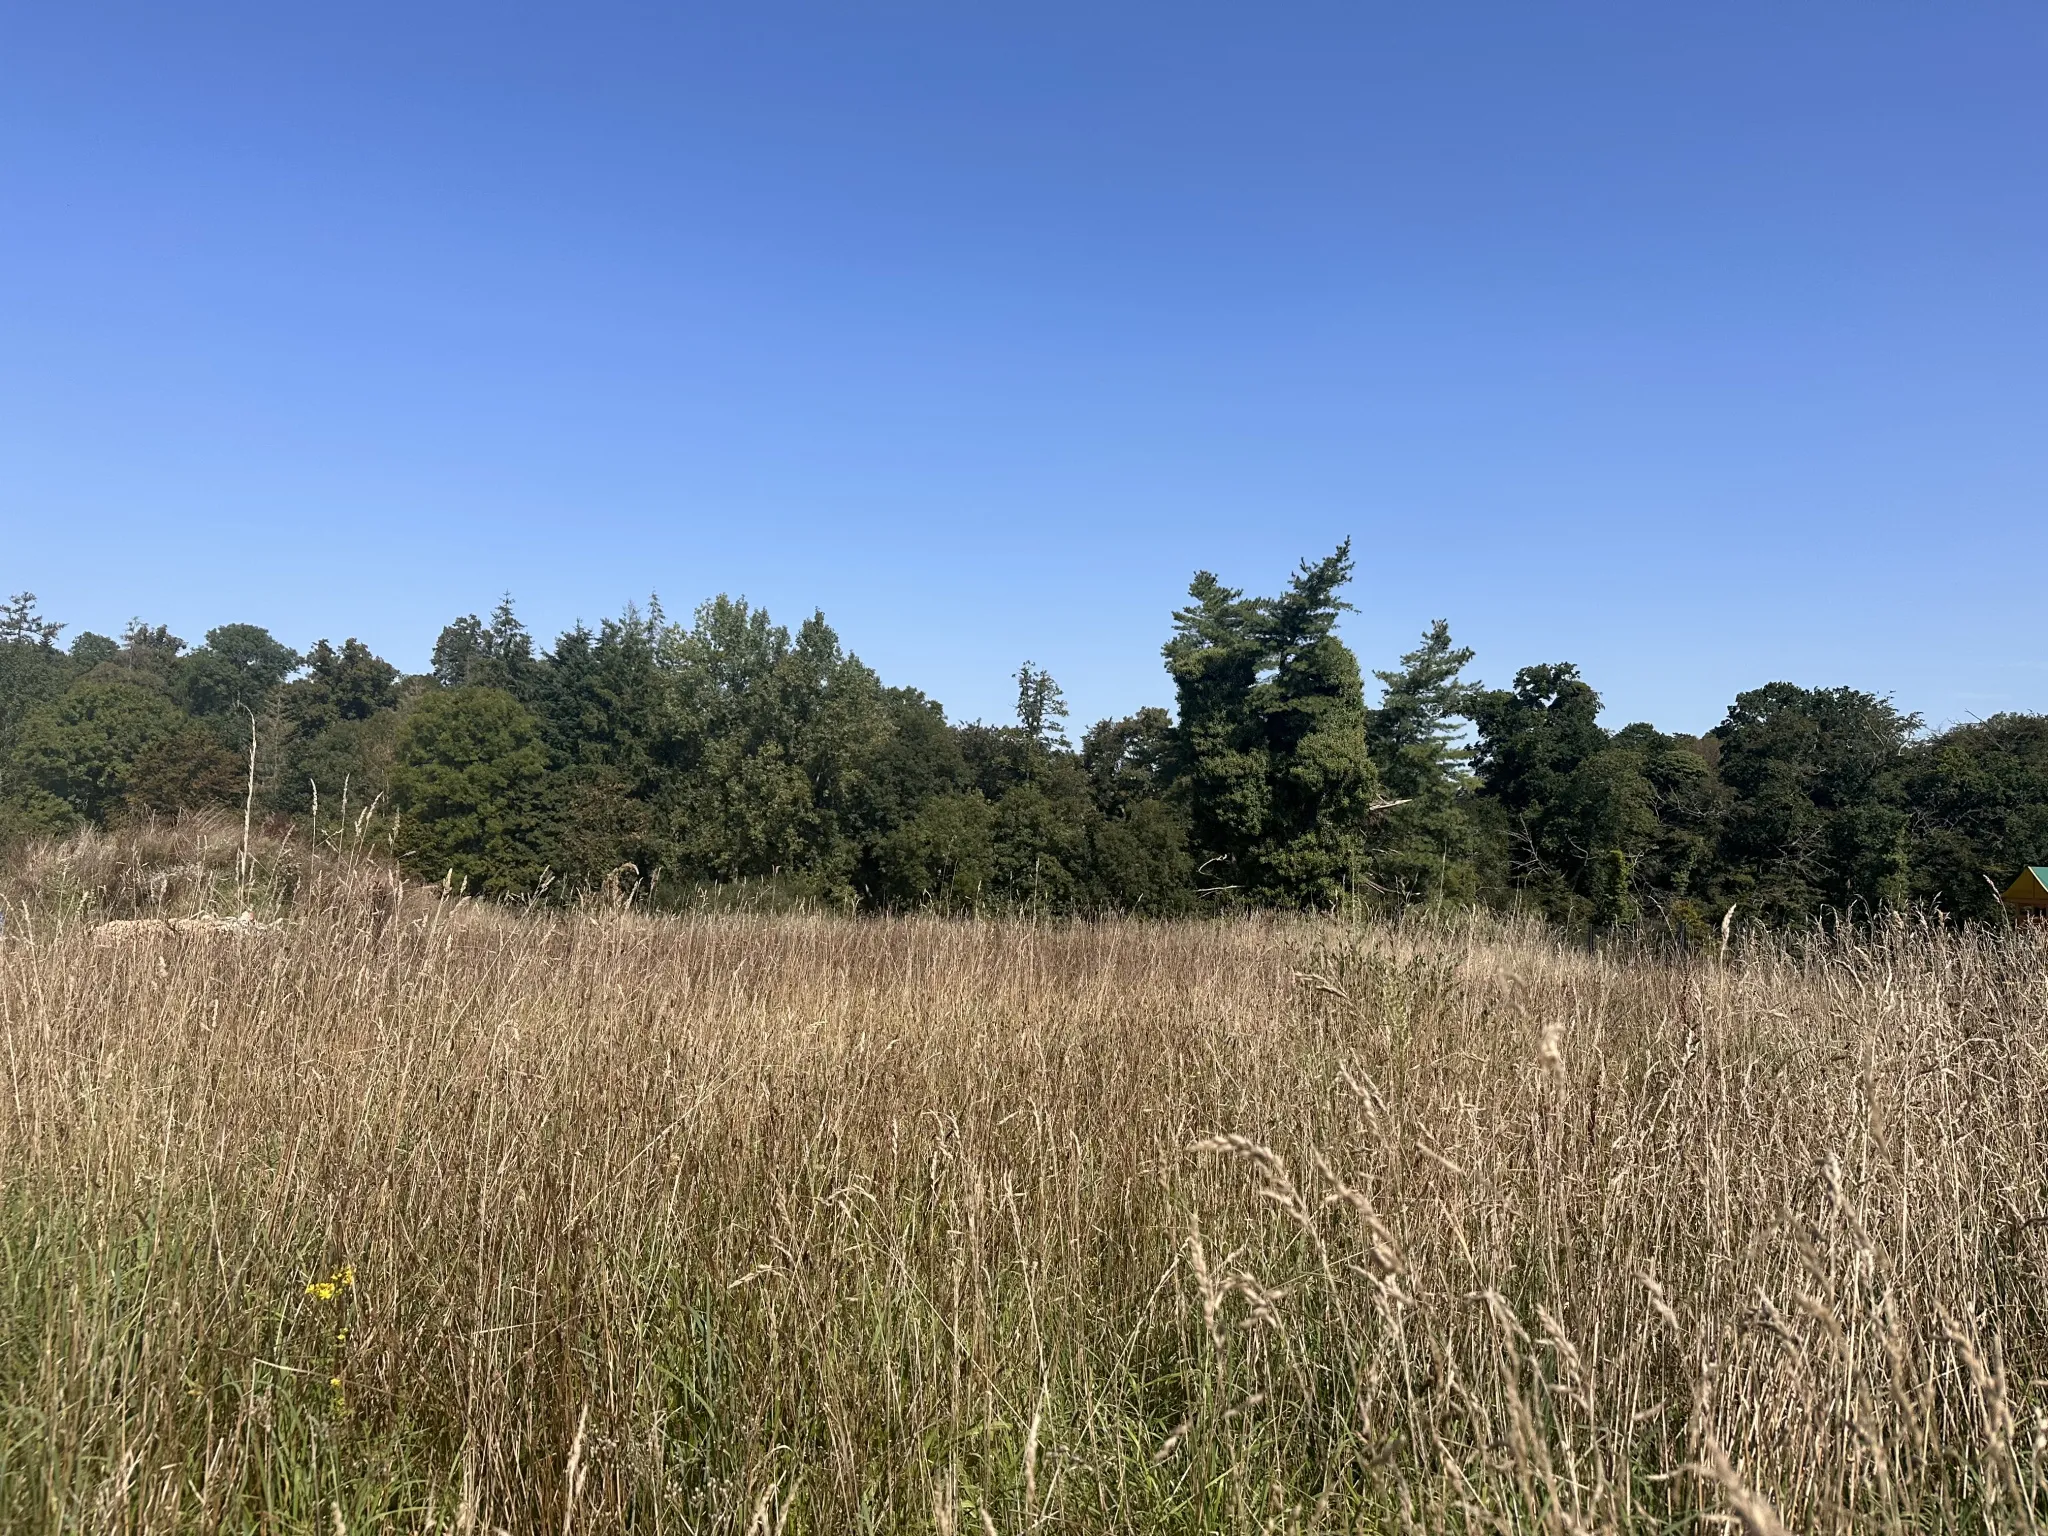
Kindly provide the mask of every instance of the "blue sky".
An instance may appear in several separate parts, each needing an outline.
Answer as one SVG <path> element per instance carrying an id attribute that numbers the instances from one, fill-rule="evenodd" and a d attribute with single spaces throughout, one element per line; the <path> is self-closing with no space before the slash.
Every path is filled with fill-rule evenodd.
<path id="1" fill-rule="evenodd" d="M 1346 633 L 1370 668 L 1443 615 L 1496 684 L 1530 661 L 1575 660 L 1623 721 L 1705 730 L 1738 689 L 1774 679 L 1870 687 L 1937 721 L 2048 705 L 2048 651 L 2032 635 L 2048 521 L 2048 10 L 1861 0 L 1855 5 L 804 6 L 0 6 L 0 588 L 31 588 L 73 628 L 258 621 L 297 645 L 353 633 L 418 669 L 443 621 L 511 592 L 543 635 L 657 591 L 673 612 L 729 590 L 792 622 L 817 606 L 887 680 L 922 685 L 959 717 L 1006 715 L 1021 659 L 1050 666 L 1083 720 L 1171 699 L 1157 651 L 1193 569 L 1262 591 L 1348 534 L 1360 561 Z"/>

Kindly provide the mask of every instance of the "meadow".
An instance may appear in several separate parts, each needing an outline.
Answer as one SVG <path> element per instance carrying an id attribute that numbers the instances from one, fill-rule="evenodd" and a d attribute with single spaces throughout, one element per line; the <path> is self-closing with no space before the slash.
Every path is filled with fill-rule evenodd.
<path id="1" fill-rule="evenodd" d="M 239 936 L 95 930 L 91 917 L 178 899 L 171 880 L 108 853 L 61 891 L 47 850 L 33 901 L 16 884 L 0 970 L 0 1520 L 7 1532 L 1086 1532 L 2032 1530 L 2048 1511 L 2044 954 L 2028 934 L 1893 924 L 1680 954 L 1584 946 L 1499 916 L 1064 923 L 487 907 L 408 889 L 363 857 L 303 866 L 277 929 Z"/>

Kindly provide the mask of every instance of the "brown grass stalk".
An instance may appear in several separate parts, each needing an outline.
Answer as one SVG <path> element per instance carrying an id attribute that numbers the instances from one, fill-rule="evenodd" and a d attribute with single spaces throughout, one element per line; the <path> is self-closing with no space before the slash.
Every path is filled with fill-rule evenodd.
<path id="1" fill-rule="evenodd" d="M 2044 1504 L 2044 991 L 2040 953 L 2023 939 L 1896 924 L 1855 938 L 1692 958 L 1589 952 L 1500 920 L 1054 924 L 496 911 L 399 892 L 373 867 L 325 857 L 262 943 L 179 935 L 103 947 L 75 920 L 0 944 L 0 1527 L 10 1531 L 1177 1531 L 2034 1529 Z"/>

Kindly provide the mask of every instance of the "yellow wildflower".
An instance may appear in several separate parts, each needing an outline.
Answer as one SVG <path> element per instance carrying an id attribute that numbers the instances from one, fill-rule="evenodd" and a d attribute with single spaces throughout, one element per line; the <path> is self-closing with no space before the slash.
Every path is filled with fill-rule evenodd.
<path id="1" fill-rule="evenodd" d="M 324 1302 L 334 1300 L 343 1290 L 353 1287 L 356 1277 L 352 1264 L 345 1264 L 326 1279 L 309 1282 L 305 1287 L 305 1294 L 313 1299 Z"/>

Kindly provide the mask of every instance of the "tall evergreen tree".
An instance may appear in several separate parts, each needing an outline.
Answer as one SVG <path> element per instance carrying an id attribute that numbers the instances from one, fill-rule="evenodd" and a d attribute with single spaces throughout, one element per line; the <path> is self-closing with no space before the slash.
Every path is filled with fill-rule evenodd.
<path id="1" fill-rule="evenodd" d="M 65 625 L 45 618 L 39 611 L 36 594 L 25 591 L 15 594 L 0 606 L 0 645 L 23 645 L 46 651 L 53 651 Z"/>
<path id="2" fill-rule="evenodd" d="M 1361 671 L 1353 653 L 1333 634 L 1338 612 L 1351 606 L 1336 595 L 1353 574 L 1348 539 L 1335 553 L 1312 566 L 1305 561 L 1285 593 L 1268 605 L 1262 633 L 1274 670 L 1257 691 L 1255 705 L 1262 718 L 1272 774 L 1269 819 L 1263 859 L 1268 892 L 1296 903 L 1326 905 L 1342 897 L 1365 863 L 1367 819 L 1379 784 L 1369 753 Z"/>
<path id="3" fill-rule="evenodd" d="M 186 718 L 162 693 L 118 677 L 93 677 L 81 680 L 59 698 L 31 712 L 20 730 L 15 755 L 19 771 L 31 789 L 64 805 L 77 817 L 100 822 L 124 805 L 136 764 L 152 746 L 186 728 Z"/>
<path id="4" fill-rule="evenodd" d="M 1194 602 L 1174 614 L 1175 634 L 1165 647 L 1166 664 L 1175 686 L 1177 707 L 1172 776 L 1189 809 L 1193 844 L 1208 891 L 1251 899 L 1264 876 L 1257 860 L 1270 809 L 1270 758 L 1253 700 L 1267 657 L 1258 626 L 1260 601 L 1224 585 L 1207 571 L 1197 573 L 1188 591 Z"/>
<path id="5" fill-rule="evenodd" d="M 1327 904 L 1339 898 L 1365 861 L 1366 826 L 1378 780 L 1367 747 L 1361 674 L 1354 656 L 1333 633 L 1337 615 L 1346 606 L 1337 595 L 1353 571 L 1348 541 L 1321 562 L 1303 562 L 1284 594 L 1272 599 L 1248 598 L 1202 571 L 1190 585 L 1191 604 L 1175 613 L 1176 633 L 1164 649 L 1179 701 L 1175 770 L 1190 809 L 1196 849 L 1220 876 L 1214 883 L 1243 897 L 1303 905 Z"/>
<path id="6" fill-rule="evenodd" d="M 281 703 L 301 735 L 310 736 L 338 721 L 363 720 L 398 704 L 399 669 L 375 655 L 360 640 L 350 637 L 339 650 L 322 638 L 305 657 L 306 675 L 286 686 Z"/>
<path id="7" fill-rule="evenodd" d="M 1478 690 L 1462 678 L 1474 651 L 1454 644 L 1446 620 L 1435 620 L 1417 648 L 1403 655 L 1398 669 L 1374 672 L 1384 689 L 1379 706 L 1368 715 L 1367 740 L 1388 806 L 1374 825 L 1371 877 L 1383 893 L 1404 900 L 1431 898 L 1472 901 L 1487 884 L 1481 865 L 1490 824 L 1473 805 L 1475 781 L 1468 767 L 1472 752 L 1459 740 Z"/>
<path id="8" fill-rule="evenodd" d="M 1020 726 L 1031 742 L 1044 749 L 1068 747 L 1063 727 L 1068 711 L 1063 693 L 1049 671 L 1037 668 L 1027 659 L 1015 675 L 1018 688 L 1017 714 Z"/>
<path id="9" fill-rule="evenodd" d="M 60 696 L 78 670 L 56 643 L 65 625 L 46 619 L 39 613 L 34 593 L 22 592 L 0 607 L 0 797 L 6 793 L 5 760 L 29 711 Z"/>
<path id="10" fill-rule="evenodd" d="M 487 623 L 471 613 L 443 627 L 432 652 L 432 678 L 441 687 L 487 687 L 499 689 L 525 701 L 530 700 L 537 683 L 538 665 L 531 636 L 518 617 L 509 594 L 501 599 Z"/>
<path id="11" fill-rule="evenodd" d="M 570 881 L 591 885 L 628 870 L 650 884 L 675 860 L 657 829 L 656 805 L 678 761 L 671 683 L 660 664 L 659 652 L 664 621 L 657 602 L 647 615 L 630 606 L 619 619 L 603 621 L 595 633 L 580 624 L 561 635 L 536 671 L 534 703 L 555 769 L 554 858 Z"/>
<path id="12" fill-rule="evenodd" d="M 423 879 L 451 880 L 480 895 L 517 895 L 535 892 L 545 873 L 547 758 L 537 721 L 518 701 L 499 689 L 457 688 L 429 693 L 414 706 L 399 730 L 390 777 L 392 792 L 404 817 L 401 834 L 406 864 Z"/>

